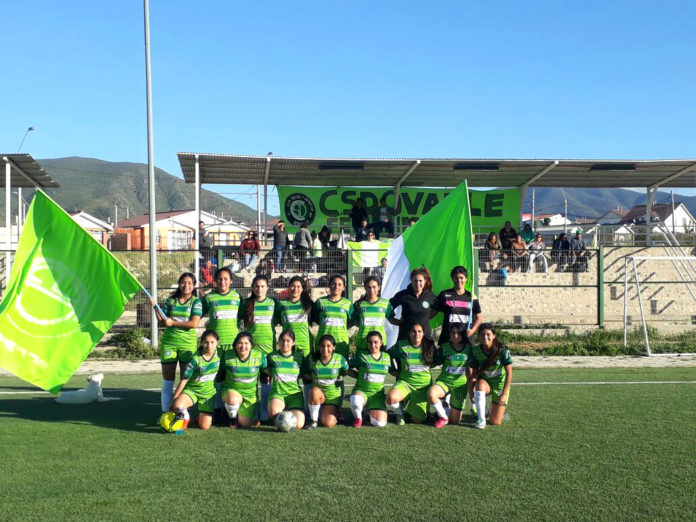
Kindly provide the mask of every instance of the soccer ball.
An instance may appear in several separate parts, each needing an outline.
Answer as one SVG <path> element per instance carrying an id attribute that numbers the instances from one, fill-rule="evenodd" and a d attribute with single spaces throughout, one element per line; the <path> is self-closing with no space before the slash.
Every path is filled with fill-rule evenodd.
<path id="1" fill-rule="evenodd" d="M 283 411 L 277 416 L 275 421 L 275 425 L 278 431 L 284 432 L 288 432 L 296 429 L 297 425 L 297 419 L 295 414 L 291 411 Z"/>
<path id="2" fill-rule="evenodd" d="M 177 414 L 173 412 L 167 412 L 162 414 L 159 420 L 159 425 L 164 431 L 168 432 L 173 433 L 177 431 L 186 429 L 188 422 L 181 416 L 177 416 Z"/>

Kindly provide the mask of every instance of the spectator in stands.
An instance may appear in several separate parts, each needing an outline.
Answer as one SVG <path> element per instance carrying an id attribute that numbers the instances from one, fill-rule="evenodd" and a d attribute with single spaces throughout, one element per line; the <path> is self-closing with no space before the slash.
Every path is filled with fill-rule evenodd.
<path id="1" fill-rule="evenodd" d="M 368 239 L 369 228 L 367 219 L 363 219 L 360 225 L 356 230 L 356 242 L 364 241 Z"/>
<path id="2" fill-rule="evenodd" d="M 212 236 L 208 232 L 205 227 L 204 221 L 199 221 L 199 249 L 209 249 L 213 248 L 214 244 L 214 240 Z"/>
<path id="3" fill-rule="evenodd" d="M 294 248 L 297 252 L 299 266 L 299 270 L 302 271 L 306 268 L 304 265 L 307 257 L 312 246 L 312 238 L 310 233 L 307 228 L 307 223 L 304 222 L 294 237 Z"/>
<path id="4" fill-rule="evenodd" d="M 322 247 L 322 243 L 318 237 L 316 231 L 311 231 L 312 244 L 311 259 L 312 263 L 310 271 L 314 273 L 318 272 L 318 266 L 320 263 L 323 256 Z"/>
<path id="5" fill-rule="evenodd" d="M 283 272 L 283 255 L 288 239 L 288 234 L 285 228 L 285 222 L 281 219 L 273 228 L 273 232 L 274 244 L 273 248 L 275 252 L 275 267 L 278 272 Z"/>
<path id="6" fill-rule="evenodd" d="M 417 221 L 417 218 L 413 217 L 410 217 L 408 220 L 408 227 L 414 226 Z"/>
<path id="7" fill-rule="evenodd" d="M 323 250 L 330 248 L 331 235 L 331 231 L 325 224 L 320 231 L 318 237 L 322 245 Z"/>
<path id="8" fill-rule="evenodd" d="M 260 261 L 257 266 L 255 272 L 257 276 L 262 276 L 266 277 L 268 281 L 271 281 L 272 275 L 274 269 L 274 265 L 273 261 L 268 258 L 270 257 L 266 257 Z"/>
<path id="9" fill-rule="evenodd" d="M 384 277 L 386 273 L 387 265 L 387 257 L 383 257 L 380 262 L 380 266 L 373 268 L 370 275 L 377 277 L 381 286 Z"/>
<path id="10" fill-rule="evenodd" d="M 488 271 L 492 270 L 495 261 L 501 259 L 502 251 L 502 245 L 496 233 L 491 231 L 484 245 L 483 259 L 484 269 Z"/>
<path id="11" fill-rule="evenodd" d="M 363 202 L 362 198 L 358 198 L 353 205 L 349 214 L 350 215 L 353 228 L 357 235 L 357 231 L 363 221 L 368 222 L 368 215 Z M 359 239 L 356 241 L 360 241 Z"/>
<path id="12" fill-rule="evenodd" d="M 213 286 L 215 268 L 211 260 L 207 259 L 201 268 L 201 288 L 212 288 Z"/>
<path id="13" fill-rule="evenodd" d="M 502 246 L 502 250 L 511 250 L 511 245 L 518 235 L 514 228 L 512 228 L 510 221 L 506 221 L 503 228 L 499 232 L 499 236 Z"/>
<path id="14" fill-rule="evenodd" d="M 564 267 L 562 266 L 570 263 L 570 244 L 565 233 L 561 233 L 557 239 L 554 242 L 552 246 L 551 258 L 557 263 L 557 272 L 564 272 Z"/>
<path id="15" fill-rule="evenodd" d="M 240 244 L 240 250 L 244 257 L 244 267 L 248 268 L 257 261 L 258 261 L 260 249 L 260 245 L 256 237 L 256 233 L 252 231 L 247 233 L 245 240 Z"/>
<path id="16" fill-rule="evenodd" d="M 535 237 L 535 235 L 530 224 L 525 224 L 521 233 L 522 238 L 527 245 L 528 246 L 534 241 Z"/>
<path id="17" fill-rule="evenodd" d="M 522 238 L 521 234 L 517 234 L 516 239 L 511 242 L 511 258 L 512 260 L 511 269 L 514 273 L 518 269 L 520 271 L 524 271 L 528 256 L 527 245 Z"/>
<path id="18" fill-rule="evenodd" d="M 393 214 L 393 209 L 387 207 L 386 198 L 382 197 L 380 201 L 380 205 L 377 211 L 376 221 L 371 226 L 375 233 L 377 239 L 379 239 L 379 235 L 382 230 L 386 230 L 391 238 L 394 234 L 393 224 L 391 221 L 391 217 Z"/>
<path id="19" fill-rule="evenodd" d="M 533 242 L 528 245 L 529 257 L 527 272 L 531 272 L 536 260 L 541 260 L 543 264 L 543 273 L 547 273 L 548 267 L 548 262 L 546 257 L 544 253 L 545 248 L 545 244 L 541 234 L 537 233 Z"/>
<path id="20" fill-rule="evenodd" d="M 589 252 L 581 230 L 577 229 L 575 237 L 571 239 L 570 244 L 571 265 L 573 270 L 587 272 L 589 269 L 588 263 L 589 257 Z"/>

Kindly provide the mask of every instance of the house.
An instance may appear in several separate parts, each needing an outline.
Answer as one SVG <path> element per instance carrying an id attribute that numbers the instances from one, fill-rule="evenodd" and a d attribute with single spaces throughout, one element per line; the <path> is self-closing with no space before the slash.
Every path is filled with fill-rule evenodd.
<path id="1" fill-rule="evenodd" d="M 683 203 L 675 203 L 673 213 L 671 203 L 656 204 L 651 207 L 650 222 L 663 222 L 669 230 L 675 233 L 688 233 L 696 229 L 696 220 Z M 631 208 L 628 213 L 617 223 L 623 225 L 645 225 L 646 209 L 646 205 L 639 205 Z"/>
<path id="2" fill-rule="evenodd" d="M 158 250 L 188 250 L 192 249 L 195 231 L 199 221 L 194 209 L 156 213 L 157 246 Z M 149 250 L 149 213 L 120 221 L 114 231 L 119 240 L 114 242 L 114 249 L 139 250 Z M 200 218 L 206 229 L 213 237 L 215 246 L 224 246 L 239 245 L 244 234 L 249 230 L 247 226 L 223 219 L 205 211 L 201 211 Z"/>
<path id="3" fill-rule="evenodd" d="M 70 217 L 98 241 L 104 245 L 108 245 L 108 240 L 113 232 L 113 227 L 112 225 L 97 218 L 83 211 L 69 213 Z"/>
<path id="4" fill-rule="evenodd" d="M 595 224 L 606 225 L 613 225 L 617 224 L 628 214 L 629 210 L 621 209 L 612 209 L 607 212 L 595 220 Z"/>
<path id="5" fill-rule="evenodd" d="M 553 227 L 556 226 L 569 225 L 573 222 L 566 218 L 562 214 L 556 213 L 554 214 L 538 214 L 534 216 L 534 219 L 537 227 L 540 226 L 549 226 Z M 531 213 L 523 213 L 522 216 L 522 222 L 531 222 Z"/>

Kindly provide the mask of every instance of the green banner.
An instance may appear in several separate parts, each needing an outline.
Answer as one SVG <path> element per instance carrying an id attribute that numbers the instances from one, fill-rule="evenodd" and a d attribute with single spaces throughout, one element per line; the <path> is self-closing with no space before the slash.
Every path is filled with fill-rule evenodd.
<path id="1" fill-rule="evenodd" d="M 388 250 L 393 240 L 381 240 L 374 245 L 367 242 L 347 242 L 347 247 L 350 252 L 352 263 L 355 268 L 373 268 L 379 266 L 383 258 L 387 257 Z"/>
<path id="2" fill-rule="evenodd" d="M 286 221 L 288 231 L 295 232 L 302 222 L 308 222 L 310 229 L 319 231 L 326 224 L 334 233 L 342 228 L 348 232 L 352 229 L 350 211 L 355 201 L 360 197 L 365 205 L 370 223 L 378 222 L 380 201 L 384 197 L 390 209 L 394 209 L 394 191 L 392 187 L 380 188 L 277 186 L 281 216 Z M 474 231 L 482 233 L 499 230 L 509 219 L 515 226 L 520 220 L 520 190 L 516 188 L 509 189 L 481 190 L 469 190 L 470 205 Z M 390 218 L 396 225 L 397 233 L 407 227 L 409 218 L 413 217 L 420 218 L 441 201 L 453 190 L 448 189 L 401 187 L 399 202 Z"/>
<path id="3" fill-rule="evenodd" d="M 31 204 L 16 252 L 9 286 L 0 307 L 0 366 L 23 379 L 56 394 L 123 312 L 124 305 L 142 288 L 136 279 L 97 241 L 47 196 L 42 191 L 37 191 Z"/>

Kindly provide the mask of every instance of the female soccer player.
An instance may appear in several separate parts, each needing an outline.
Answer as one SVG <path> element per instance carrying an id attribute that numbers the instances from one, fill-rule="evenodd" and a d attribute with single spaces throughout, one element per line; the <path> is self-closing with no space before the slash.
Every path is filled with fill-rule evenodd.
<path id="1" fill-rule="evenodd" d="M 475 390 L 473 394 L 478 419 L 475 427 L 481 429 L 486 427 L 485 411 L 486 401 L 486 395 L 492 395 L 492 405 L 490 415 L 490 424 L 497 425 L 502 423 L 509 398 L 512 378 L 512 359 L 508 348 L 498 341 L 495 328 L 489 323 L 483 323 L 479 329 L 479 338 L 481 345 L 471 348 L 471 358 L 472 376 L 469 387 Z"/>
<path id="2" fill-rule="evenodd" d="M 222 387 L 222 394 L 225 408 L 230 418 L 230 428 L 235 428 L 239 425 L 244 428 L 250 427 L 254 421 L 254 413 L 257 403 L 257 384 L 261 370 L 267 367 L 266 356 L 260 350 L 253 348 L 253 338 L 247 331 L 238 334 L 234 341 L 234 348 L 229 348 L 222 353 L 220 364 L 221 370 L 225 375 Z"/>
<path id="3" fill-rule="evenodd" d="M 275 348 L 276 300 L 268 296 L 269 284 L 268 279 L 262 275 L 256 275 L 252 281 L 251 296 L 243 304 L 240 316 L 246 330 L 253 338 L 253 347 L 259 350 L 266 355 L 270 354 Z M 268 396 L 270 389 L 270 378 L 266 375 L 261 375 L 261 400 L 259 404 L 259 420 L 266 421 L 267 417 Z"/>
<path id="4" fill-rule="evenodd" d="M 450 276 L 454 287 L 440 292 L 433 305 L 433 309 L 443 313 L 444 317 L 441 332 L 438 343 L 440 347 L 449 340 L 449 327 L 454 324 L 462 324 L 466 328 L 464 342 L 475 335 L 482 321 L 481 308 L 478 299 L 474 299 L 471 293 L 465 289 L 468 273 L 464 266 L 456 266 L 451 269 Z"/>
<path id="5" fill-rule="evenodd" d="M 442 370 L 435 383 L 428 391 L 428 400 L 435 410 L 438 416 L 434 426 L 439 429 L 450 423 L 459 425 L 467 396 L 467 375 L 470 353 L 470 346 L 465 339 L 466 332 L 464 324 L 454 322 L 449 329 L 449 342 L 442 344 L 436 353 L 435 365 L 442 365 Z M 448 417 L 441 400 L 449 394 L 451 395 L 450 402 L 451 409 Z"/>
<path id="6" fill-rule="evenodd" d="M 393 311 L 391 305 L 388 300 L 380 297 L 380 284 L 378 279 L 374 276 L 368 276 L 364 282 L 365 294 L 353 305 L 353 314 L 350 323 L 358 325 L 359 329 L 355 337 L 357 351 L 368 352 L 367 336 L 369 332 L 376 331 L 380 333 L 382 339 L 386 339 L 385 325 L 385 321 L 389 318 L 393 317 Z"/>
<path id="7" fill-rule="evenodd" d="M 268 367 L 265 371 L 270 374 L 272 383 L 269 397 L 268 412 L 269 420 L 273 420 L 280 413 L 285 410 L 293 411 L 297 419 L 297 429 L 302 429 L 305 423 L 304 406 L 304 397 L 298 382 L 303 366 L 305 358 L 302 352 L 297 350 L 295 333 L 291 330 L 284 330 L 279 337 L 278 349 L 268 356 Z"/>
<path id="8" fill-rule="evenodd" d="M 329 295 L 319 298 L 314 304 L 312 316 L 312 321 L 319 325 L 317 335 L 318 339 L 326 335 L 332 336 L 335 340 L 335 351 L 347 359 L 349 356 L 349 345 L 348 328 L 349 320 L 353 313 L 353 307 L 351 302 L 343 296 L 345 288 L 345 282 L 342 276 L 334 275 L 330 277 Z M 319 346 L 318 340 L 315 351 Z"/>
<path id="9" fill-rule="evenodd" d="M 313 380 L 313 385 L 310 392 L 309 407 L 311 422 L 306 425 L 305 429 L 317 428 L 319 419 L 325 427 L 331 428 L 337 424 L 342 398 L 341 391 L 337 381 L 348 371 L 348 364 L 343 356 L 335 352 L 336 342 L 332 335 L 327 334 L 320 337 L 318 341 L 318 349 L 309 359 L 309 370 Z"/>
<path id="10" fill-rule="evenodd" d="M 408 341 L 400 341 L 390 349 L 389 353 L 398 373 L 397 381 L 387 395 L 386 402 L 386 408 L 397 414 L 397 425 L 405 425 L 401 405 L 401 401 L 408 400 L 406 411 L 411 417 L 412 422 L 420 424 L 427 419 L 427 395 L 431 382 L 430 368 L 435 364 L 435 347 L 433 341 L 425 337 L 425 328 L 421 323 L 416 323 L 411 326 Z"/>
<path id="11" fill-rule="evenodd" d="M 209 315 L 208 328 L 217 332 L 220 338 L 220 349 L 224 350 L 232 347 L 235 338 L 239 331 L 238 317 L 241 298 L 235 290 L 230 288 L 233 277 L 231 270 L 227 266 L 216 270 L 215 276 L 216 288 L 203 297 L 202 302 L 203 315 Z"/>
<path id="12" fill-rule="evenodd" d="M 300 276 L 294 276 L 289 280 L 287 289 L 288 293 L 287 299 L 279 300 L 277 304 L 277 321 L 281 323 L 284 331 L 292 330 L 295 340 L 295 348 L 302 353 L 305 357 L 309 356 L 311 349 L 311 340 L 309 328 L 309 320 L 312 312 L 313 302 L 309 294 L 305 281 Z"/>
<path id="13" fill-rule="evenodd" d="M 183 414 L 185 419 L 189 419 L 187 409 L 198 403 L 199 416 L 198 423 L 200 428 L 206 430 L 211 427 L 214 402 L 216 391 L 214 385 L 214 380 L 219 370 L 220 360 L 217 351 L 219 337 L 213 330 L 207 330 L 202 334 L 199 352 L 193 355 L 183 371 L 180 381 L 174 393 L 169 410 L 179 414 Z"/>
<path id="14" fill-rule="evenodd" d="M 365 406 L 368 410 L 371 424 L 376 427 L 384 427 L 387 423 L 387 417 L 384 388 L 385 379 L 391 367 L 391 359 L 388 353 L 382 351 L 383 345 L 383 338 L 381 333 L 377 331 L 370 331 L 366 336 L 367 351 L 358 351 L 349 363 L 349 374 L 357 379 L 353 392 L 350 398 L 351 409 L 354 417 L 353 427 L 358 428 L 362 426 L 362 413 Z"/>
<path id="15" fill-rule="evenodd" d="M 430 317 L 435 313 L 432 308 L 435 301 L 435 296 L 432 291 L 433 286 L 429 271 L 425 268 L 413 269 L 410 275 L 410 283 L 407 288 L 396 293 L 389 301 L 394 311 L 401 306 L 401 318 L 399 319 L 393 317 L 389 319 L 390 323 L 399 326 L 398 341 L 407 341 L 412 326 L 417 323 L 424 327 L 425 338 L 431 339 L 431 332 L 429 324 Z"/>
<path id="16" fill-rule="evenodd" d="M 168 297 L 163 308 L 166 317 L 155 307 L 155 312 L 160 324 L 166 326 L 165 330 L 160 341 L 160 350 L 163 382 L 161 389 L 161 408 L 163 412 L 168 412 L 173 395 L 177 360 L 180 366 L 180 373 L 183 374 L 184 366 L 190 361 L 197 349 L 197 342 L 196 329 L 199 325 L 202 313 L 202 306 L 195 289 L 196 281 L 194 274 L 186 272 L 179 277 L 176 290 Z M 154 307 L 156 303 L 154 298 L 150 300 Z"/>

